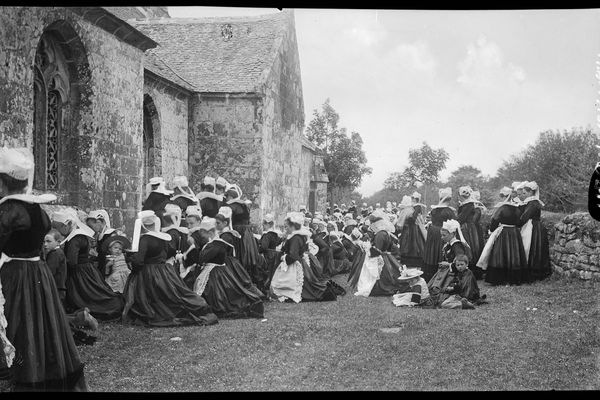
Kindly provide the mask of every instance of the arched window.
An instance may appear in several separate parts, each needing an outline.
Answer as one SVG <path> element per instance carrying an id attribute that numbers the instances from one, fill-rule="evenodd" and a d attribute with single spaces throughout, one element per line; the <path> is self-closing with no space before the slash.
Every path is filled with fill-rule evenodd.
<path id="1" fill-rule="evenodd" d="M 45 33 L 40 40 L 36 53 L 34 69 L 34 130 L 33 150 L 35 158 L 34 189 L 42 190 L 59 190 L 59 175 L 60 155 L 59 146 L 63 124 L 63 107 L 68 104 L 70 89 L 70 79 L 66 61 L 56 38 L 50 33 Z"/>

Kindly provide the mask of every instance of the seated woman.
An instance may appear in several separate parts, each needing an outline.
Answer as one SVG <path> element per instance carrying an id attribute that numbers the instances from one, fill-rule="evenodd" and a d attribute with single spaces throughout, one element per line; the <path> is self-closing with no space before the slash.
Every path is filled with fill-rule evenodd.
<path id="1" fill-rule="evenodd" d="M 348 276 L 347 281 L 350 287 L 356 287 L 360 274 L 363 265 L 365 261 L 366 254 L 368 253 L 371 246 L 370 242 L 367 238 L 363 240 L 363 233 L 357 228 L 355 228 L 350 235 L 352 242 L 355 247 L 354 257 Z"/>
<path id="2" fill-rule="evenodd" d="M 472 253 L 469 245 L 464 238 L 459 221 L 452 219 L 444 222 L 440 231 L 440 236 L 443 242 L 442 253 L 442 260 L 439 265 L 451 265 L 457 255 L 466 255 L 469 259 Z M 453 272 L 457 272 L 456 271 L 453 267 Z"/>
<path id="3" fill-rule="evenodd" d="M 313 219 L 311 227 L 313 232 L 311 239 L 312 241 L 319 249 L 316 255 L 317 260 L 322 268 L 322 272 L 325 277 L 331 277 L 336 274 L 333 255 L 330 245 L 326 239 L 329 233 L 326 230 L 327 224 L 323 221 L 317 219 Z"/>
<path id="4" fill-rule="evenodd" d="M 240 262 L 232 256 L 233 248 L 231 244 L 216 236 L 216 230 L 215 219 L 205 217 L 198 231 L 204 244 L 201 248 L 198 258 L 198 264 L 196 277 L 193 287 L 195 293 L 202 296 L 211 307 L 216 315 L 220 318 L 263 318 L 264 310 L 262 299 L 263 295 L 252 282 Z"/>
<path id="5" fill-rule="evenodd" d="M 104 279 L 100 271 L 91 264 L 89 258 L 89 241 L 93 236 L 93 229 L 82 223 L 74 213 L 64 212 L 55 212 L 52 220 L 57 223 L 59 232 L 66 238 L 63 242 L 65 255 L 67 260 L 66 303 L 68 312 L 88 308 L 91 315 L 100 320 L 114 320 L 120 318 L 124 303 L 122 295 L 113 291 Z"/>
<path id="6" fill-rule="evenodd" d="M 171 239 L 168 246 L 167 257 L 167 264 L 171 265 L 176 274 L 180 275 L 180 269 L 183 265 L 183 256 L 189 247 L 188 240 L 189 228 L 181 226 L 182 209 L 178 205 L 169 203 L 165 207 L 165 211 L 163 217 L 164 225 L 161 229 L 161 231 L 170 235 Z"/>
<path id="7" fill-rule="evenodd" d="M 397 279 L 400 275 L 403 268 L 397 259 L 390 253 L 393 243 L 391 234 L 396 229 L 382 210 L 376 210 L 369 216 L 370 222 L 369 228 L 374 234 L 372 245 L 365 259 L 356 287 L 357 291 L 354 295 L 365 296 L 392 296 L 402 286 Z"/>
<path id="8" fill-rule="evenodd" d="M 477 265 L 485 271 L 484 280 L 492 285 L 507 284 L 518 284 L 529 282 L 530 278 L 527 261 L 526 253 L 524 248 L 520 230 L 517 226 L 520 222 L 520 213 L 518 204 L 511 200 L 512 188 L 504 187 L 499 194 L 501 201 L 496 204 L 494 213 L 491 219 L 490 228 L 491 234 L 483 249 Z"/>
<path id="9" fill-rule="evenodd" d="M 98 264 L 98 268 L 101 273 L 105 273 L 106 253 L 107 248 L 103 244 L 108 238 L 114 235 L 123 235 L 111 226 L 109 216 L 106 210 L 101 209 L 92 211 L 87 216 L 85 222 L 95 233 L 96 244 L 95 249 L 97 253 L 96 260 Z"/>
<path id="10" fill-rule="evenodd" d="M 47 194 L 38 196 L 30 195 L 30 181 L 34 167 L 33 156 L 29 150 L 0 148 L 0 255 L 0 352 L 0 379 L 7 380 L 13 391 L 87 391 L 83 366 L 51 272 L 45 262 L 40 259 L 44 238 L 51 228 L 51 220 L 39 204 L 55 201 L 57 196 Z"/>
<path id="11" fill-rule="evenodd" d="M 333 257 L 334 275 L 346 273 L 351 269 L 351 264 L 349 260 L 349 256 L 347 251 L 339 237 L 340 233 L 336 232 L 332 232 L 329 234 L 329 238 L 332 254 L 333 252 Z"/>
<path id="12" fill-rule="evenodd" d="M 268 281 L 269 285 L 276 268 L 277 268 L 281 255 L 277 249 L 282 241 L 281 236 L 284 234 L 274 228 L 274 218 L 272 214 L 266 214 L 263 218 L 263 233 L 259 241 L 259 251 L 264 257 L 268 267 L 269 275 Z"/>
<path id="13" fill-rule="evenodd" d="M 171 239 L 169 235 L 160 231 L 160 220 L 152 210 L 146 210 L 138 213 L 134 228 L 134 234 L 131 251 L 135 253 L 132 258 L 132 272 L 127 282 L 124 292 L 126 303 L 123 313 L 123 321 L 143 324 L 150 326 L 214 325 L 219 321 L 211 308 L 204 299 L 189 289 L 175 273 L 172 268 L 168 268 L 166 264 L 168 245 Z"/>
<path id="14" fill-rule="evenodd" d="M 278 300 L 282 302 L 289 299 L 297 303 L 301 301 L 331 301 L 336 300 L 336 294 L 325 278 L 318 276 L 310 266 L 307 242 L 311 235 L 310 231 L 303 229 L 304 214 L 296 212 L 288 213 L 285 221 L 285 225 L 288 236 L 282 247 L 282 253 L 281 262 L 275 271 L 270 287 L 270 294 Z"/>

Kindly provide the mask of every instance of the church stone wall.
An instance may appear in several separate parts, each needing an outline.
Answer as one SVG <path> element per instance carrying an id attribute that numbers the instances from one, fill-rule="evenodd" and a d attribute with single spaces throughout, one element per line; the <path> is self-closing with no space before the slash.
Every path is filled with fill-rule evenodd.
<path id="1" fill-rule="evenodd" d="M 65 20 L 76 34 L 86 53 L 90 80 L 82 89 L 81 108 L 76 123 L 72 124 L 59 140 L 62 144 L 60 155 L 66 163 L 62 167 L 62 184 L 57 193 L 60 204 L 76 205 L 85 210 L 102 207 L 108 210 L 114 226 L 132 228 L 135 215 L 141 204 L 142 143 L 143 55 L 142 51 L 123 42 L 107 32 L 91 24 L 64 8 L 46 7 L 0 7 L 0 110 L 0 145 L 33 147 L 33 95 L 34 77 L 32 68 L 38 43 L 45 28 L 57 21 Z"/>
<path id="2" fill-rule="evenodd" d="M 161 166 L 161 175 L 167 183 L 167 187 L 171 189 L 174 177 L 179 175 L 188 176 L 188 148 L 187 143 L 188 139 L 189 99 L 189 94 L 146 74 L 144 82 L 144 94 L 151 96 L 153 102 L 156 108 L 160 125 L 160 132 L 155 134 L 155 146 L 158 141 L 161 152 L 160 162 Z"/>
<path id="3" fill-rule="evenodd" d="M 194 191 L 199 192 L 204 176 L 223 177 L 231 183 L 237 183 L 243 191 L 243 196 L 252 201 L 251 210 L 252 223 L 259 223 L 260 215 L 258 199 L 261 187 L 261 181 L 263 149 L 262 126 L 263 116 L 262 97 L 251 94 L 200 94 L 194 96 L 191 101 L 189 121 L 189 181 Z"/>

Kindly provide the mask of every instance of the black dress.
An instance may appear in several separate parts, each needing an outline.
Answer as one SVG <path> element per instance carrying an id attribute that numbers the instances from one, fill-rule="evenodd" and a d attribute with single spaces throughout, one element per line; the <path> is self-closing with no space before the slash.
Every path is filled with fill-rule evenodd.
<path id="1" fill-rule="evenodd" d="M 250 223 L 250 211 L 248 205 L 240 201 L 235 200 L 225 205 L 231 208 L 231 222 L 234 230 L 240 234 L 241 239 L 240 252 L 235 255 L 247 271 L 258 289 L 266 293 L 268 292 L 270 276 L 268 266 L 264 257 L 259 252 L 258 246 L 252 231 Z"/>
<path id="2" fill-rule="evenodd" d="M 99 271 L 89 262 L 89 243 L 87 235 L 77 234 L 65 243 L 65 253 L 67 261 L 67 266 L 68 274 L 66 283 L 67 293 L 66 297 L 67 311 L 72 312 L 87 307 L 95 318 L 102 320 L 111 320 L 120 318 L 124 303 L 122 295 L 113 291 Z"/>
<path id="3" fill-rule="evenodd" d="M 481 279 L 483 272 L 476 264 L 480 256 L 483 245 L 480 238 L 477 223 L 481 214 L 481 210 L 474 205 L 473 201 L 459 206 L 457 219 L 459 223 L 465 240 L 470 246 L 472 256 L 469 262 L 469 268 L 473 271 L 476 278 Z"/>
<path id="4" fill-rule="evenodd" d="M 189 247 L 187 234 L 174 227 L 166 230 L 166 232 L 171 236 L 171 240 L 168 244 L 167 255 L 167 259 L 169 259 L 176 256 L 179 251 L 182 254 L 186 252 Z M 173 263 L 173 269 L 177 276 L 179 276 L 179 263 L 175 260 Z"/>
<path id="5" fill-rule="evenodd" d="M 412 214 L 406 217 L 401 231 L 400 240 L 400 252 L 402 263 L 408 267 L 415 268 L 415 267 L 422 268 L 423 264 L 423 257 L 425 245 L 425 239 L 421 230 L 417 224 L 417 217 L 423 213 L 422 206 L 418 205 L 413 207 L 414 210 Z"/>
<path id="6" fill-rule="evenodd" d="M 441 250 L 443 245 L 440 232 L 443 222 L 452 219 L 457 219 L 453 209 L 449 207 L 439 207 L 431 210 L 431 223 L 428 228 L 427 233 L 427 238 L 425 244 L 423 259 L 423 273 L 422 277 L 427 281 L 434 275 L 438 268 L 438 264 L 442 259 L 442 254 Z"/>
<path id="7" fill-rule="evenodd" d="M 333 254 L 330 246 L 325 239 L 326 233 L 324 232 L 320 232 L 312 235 L 312 241 L 319 249 L 316 255 L 317 260 L 322 268 L 322 272 L 325 277 L 331 277 L 335 275 L 335 270 Z"/>
<path id="8" fill-rule="evenodd" d="M 171 197 L 170 202 L 177 205 L 184 213 L 188 206 L 199 204 L 198 200 L 194 198 L 191 198 L 190 194 L 182 192 L 177 186 L 173 191 L 173 195 Z"/>
<path id="9" fill-rule="evenodd" d="M 551 275 L 551 270 L 549 252 L 549 244 L 547 230 L 541 221 L 541 203 L 536 200 L 531 200 L 523 207 L 518 226 L 521 227 L 531 219 L 532 225 L 531 243 L 528 258 L 528 267 L 531 281 L 542 280 Z"/>
<path id="10" fill-rule="evenodd" d="M 336 241 L 331 244 L 331 249 L 333 256 L 334 275 L 346 273 L 350 271 L 351 267 L 351 262 L 349 261 L 349 257 L 348 252 L 344 246 L 341 241 Z"/>
<path id="11" fill-rule="evenodd" d="M 199 255 L 199 260 L 201 265 L 198 269 L 203 269 L 211 268 L 207 277 L 200 273 L 193 289 L 198 293 L 199 286 L 204 286 L 201 294 L 219 318 L 264 318 L 264 306 L 262 300 L 264 296 L 252 282 L 246 271 L 238 260 L 231 256 L 232 248 L 225 242 L 221 240 L 213 240 L 204 246 Z"/>
<path id="12" fill-rule="evenodd" d="M 160 192 L 152 191 L 144 202 L 143 205 L 142 210 L 152 210 L 161 220 L 164 224 L 164 212 L 166 204 L 171 202 L 169 195 Z"/>
<path id="13" fill-rule="evenodd" d="M 490 227 L 490 232 L 499 229 L 499 224 L 510 225 L 502 227 L 502 231 L 494 242 L 489 256 L 487 268 L 485 275 L 485 281 L 493 285 L 504 284 L 519 284 L 531 281 L 526 257 L 521 235 L 520 230 L 517 226 L 520 221 L 520 212 L 518 207 L 511 205 L 500 205 L 496 210 L 491 220 Z"/>
<path id="14" fill-rule="evenodd" d="M 6 336 L 16 349 L 15 358 L 9 374 L 15 382 L 15 389 L 21 391 L 37 390 L 42 391 L 87 391 L 81 360 L 51 272 L 44 261 L 13 260 L 5 263 L 0 270 L 0 278 L 2 285 L 2 292 L 5 299 L 4 312 L 7 322 Z M 31 258 L 40 256 L 44 237 L 51 227 L 50 219 L 38 204 L 31 204 L 15 200 L 6 200 L 0 207 L 0 252 L 14 258 Z M 0 365 L 5 365 L 4 354 L 0 348 Z M 0 366 L 0 376 L 6 374 Z"/>
<path id="15" fill-rule="evenodd" d="M 280 262 L 281 253 L 275 249 L 281 244 L 282 240 L 277 233 L 272 231 L 267 232 L 263 233 L 259 242 L 259 251 L 265 259 L 269 273 L 267 282 L 269 285 L 276 268 Z"/>
<path id="16" fill-rule="evenodd" d="M 218 322 L 217 317 L 204 299 L 189 289 L 175 272 L 166 266 L 168 242 L 148 234 L 140 236 L 139 248 L 131 260 L 133 268 L 125 287 L 124 294 L 126 301 L 123 317 L 124 322 L 133 321 L 152 326 L 212 325 Z"/>
<path id="17" fill-rule="evenodd" d="M 285 256 L 285 262 L 290 265 L 297 261 L 302 265 L 304 278 L 301 296 L 302 301 L 333 301 L 338 298 L 333 288 L 328 282 L 327 277 L 320 276 L 316 268 L 311 267 L 311 260 L 307 263 L 303 255 L 308 252 L 307 237 L 300 235 L 294 235 L 285 241 L 282 247 L 282 252 Z"/>
<path id="18" fill-rule="evenodd" d="M 391 235 L 386 230 L 381 230 L 375 234 L 372 244 L 372 252 L 380 254 L 383 258 L 384 264 L 379 278 L 371 290 L 369 296 L 391 296 L 399 290 L 403 290 L 407 286 L 403 282 L 398 280 L 401 274 L 402 267 L 399 261 L 390 253 L 393 243 Z"/>
<path id="19" fill-rule="evenodd" d="M 345 236 L 344 235 L 341 239 L 342 243 L 344 246 L 348 254 L 348 258 L 351 264 L 353 262 L 358 252 L 358 247 L 352 240 Z"/>
<path id="20" fill-rule="evenodd" d="M 96 259 L 98 263 L 98 269 L 103 276 L 105 272 L 106 260 L 107 253 L 103 250 L 103 245 L 107 239 L 114 235 L 118 235 L 117 231 L 113 229 L 110 233 L 104 234 L 100 240 L 97 240 L 96 250 L 98 255 Z"/>

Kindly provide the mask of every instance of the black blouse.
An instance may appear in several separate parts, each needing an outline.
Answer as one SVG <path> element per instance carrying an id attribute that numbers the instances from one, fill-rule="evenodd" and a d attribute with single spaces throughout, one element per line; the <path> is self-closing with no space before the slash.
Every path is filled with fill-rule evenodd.
<path id="1" fill-rule="evenodd" d="M 431 213 L 431 224 L 435 226 L 441 227 L 445 221 L 452 219 L 457 219 L 454 210 L 449 207 L 438 207 L 440 208 L 435 208 L 431 210 L 430 215 Z"/>
<path id="2" fill-rule="evenodd" d="M 165 194 L 153 191 L 149 195 L 145 201 L 143 205 L 142 210 L 153 210 L 158 217 L 162 218 L 166 204 L 170 203 L 170 196 Z"/>
<path id="3" fill-rule="evenodd" d="M 29 258 L 41 255 L 44 237 L 51 228 L 51 222 L 47 214 L 41 208 L 39 204 L 31 204 L 16 200 L 8 200 L 0 205 L 0 251 L 11 257 Z"/>
<path id="4" fill-rule="evenodd" d="M 90 242 L 88 237 L 82 234 L 78 234 L 73 237 L 67 242 L 66 241 L 64 250 L 67 261 L 67 265 L 69 268 L 73 268 L 81 264 L 86 264 L 90 263 L 90 259 L 89 252 Z"/>
<path id="5" fill-rule="evenodd" d="M 457 255 L 462 254 L 467 254 L 464 244 L 460 241 L 456 241 L 450 245 L 446 242 L 442 249 L 443 257 L 443 261 L 447 262 L 452 263 Z"/>
<path id="6" fill-rule="evenodd" d="M 244 204 L 234 202 L 226 205 L 226 206 L 231 208 L 232 211 L 231 222 L 234 227 L 240 225 L 250 225 L 250 212 L 248 206 Z"/>
<path id="7" fill-rule="evenodd" d="M 473 202 L 470 202 L 459 206 L 458 211 L 457 220 L 461 225 L 465 223 L 472 223 L 476 222 L 477 218 L 477 210 L 479 210 L 474 204 Z"/>
<path id="8" fill-rule="evenodd" d="M 522 213 L 520 216 L 520 220 L 518 226 L 523 226 L 530 219 L 534 221 L 539 221 L 541 217 L 541 211 L 542 207 L 540 202 L 536 200 L 530 200 L 522 209 Z"/>
<path id="9" fill-rule="evenodd" d="M 167 258 L 167 250 L 169 242 L 147 234 L 145 234 L 140 237 L 138 252 L 133 257 L 132 262 L 133 268 L 143 268 L 144 265 L 153 264 L 164 264 Z"/>
<path id="10" fill-rule="evenodd" d="M 204 247 L 200 253 L 199 258 L 199 264 L 211 263 L 220 264 L 224 264 L 226 256 L 230 256 L 233 249 L 226 244 L 220 241 L 212 241 Z"/>
<path id="11" fill-rule="evenodd" d="M 207 217 L 214 218 L 218 213 L 218 211 L 221 205 L 221 202 L 213 198 L 212 198 L 207 197 L 200 200 L 200 206 L 202 210 L 202 215 Z"/>
<path id="12" fill-rule="evenodd" d="M 498 227 L 500 223 L 507 225 L 518 225 L 520 222 L 520 211 L 517 206 L 507 205 L 502 205 L 496 209 L 491 219 L 489 230 L 494 231 Z"/>
<path id="13" fill-rule="evenodd" d="M 173 228 L 166 231 L 171 237 L 171 241 L 168 244 L 167 254 L 167 258 L 174 257 L 179 249 L 183 254 L 189 247 L 187 240 L 187 235 L 181 232 L 177 229 Z"/>
<path id="14" fill-rule="evenodd" d="M 285 255 L 286 264 L 290 265 L 297 261 L 299 261 L 302 259 L 304 252 L 308 251 L 307 240 L 305 236 L 299 235 L 294 235 L 288 239 L 287 239 L 282 247 L 282 251 Z"/>
<path id="15" fill-rule="evenodd" d="M 346 249 L 343 244 L 338 241 L 339 242 L 334 242 L 331 246 L 333 254 L 334 259 L 341 260 L 348 259 L 349 255 L 347 250 Z"/>

